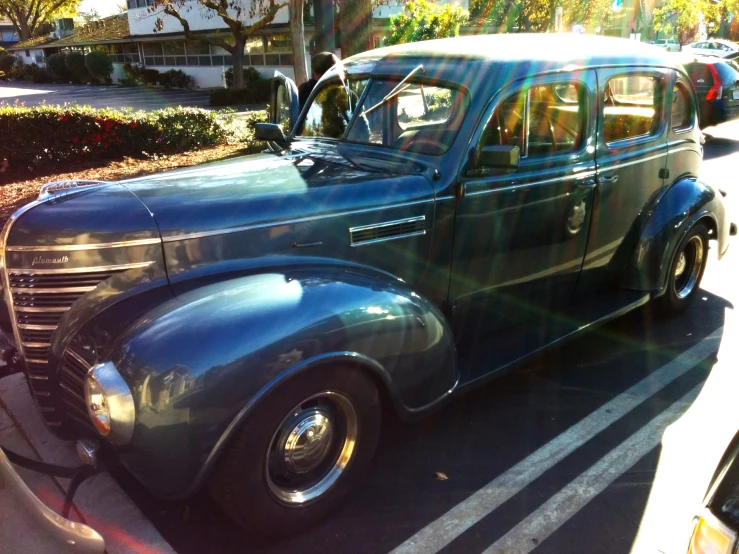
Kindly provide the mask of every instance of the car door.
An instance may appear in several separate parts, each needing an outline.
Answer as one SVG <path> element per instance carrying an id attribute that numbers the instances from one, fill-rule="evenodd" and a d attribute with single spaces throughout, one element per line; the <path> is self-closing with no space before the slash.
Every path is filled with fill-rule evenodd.
<path id="1" fill-rule="evenodd" d="M 450 295 L 458 341 L 481 336 L 490 331 L 505 330 L 513 334 L 515 328 L 554 316 L 572 299 L 585 250 L 591 213 L 594 176 L 595 91 L 597 87 L 594 70 L 531 79 L 508 87 L 496 95 L 473 138 L 473 147 L 477 150 L 489 145 L 516 146 L 521 152 L 520 165 L 514 170 L 471 170 L 465 165 L 459 176 Z"/>
<path id="2" fill-rule="evenodd" d="M 591 229 L 578 292 L 583 295 L 616 285 L 622 269 L 632 255 L 651 202 L 656 199 L 663 185 L 668 152 L 665 98 L 671 82 L 669 70 L 655 69 L 602 68 L 598 70 L 599 100 L 597 159 L 597 185 Z"/>

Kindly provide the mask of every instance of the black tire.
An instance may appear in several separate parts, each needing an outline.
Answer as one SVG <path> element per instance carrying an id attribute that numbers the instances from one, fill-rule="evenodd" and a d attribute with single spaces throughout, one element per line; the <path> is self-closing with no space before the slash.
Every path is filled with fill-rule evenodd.
<path id="1" fill-rule="evenodd" d="M 653 302 L 655 310 L 660 316 L 676 316 L 688 308 L 696 296 L 706 267 L 708 255 L 708 244 L 709 236 L 707 227 L 700 222 L 690 229 L 676 249 L 669 270 L 667 290 Z M 686 265 L 681 273 L 677 274 L 678 266 L 681 262 L 681 254 L 686 257 L 682 260 Z M 700 260 L 695 259 L 698 244 L 700 244 Z"/>
<path id="2" fill-rule="evenodd" d="M 378 441 L 381 423 L 382 405 L 377 387 L 371 377 L 357 368 L 342 366 L 327 366 L 308 371 L 289 380 L 263 399 L 241 427 L 214 469 L 209 486 L 211 495 L 225 513 L 237 524 L 252 534 L 266 536 L 283 536 L 296 533 L 316 523 L 337 507 L 365 472 L 371 461 Z M 296 410 L 311 407 L 305 400 L 326 392 L 339 393 L 343 402 L 348 399 L 356 416 L 356 440 L 348 463 L 328 489 L 311 501 L 300 504 L 291 504 L 279 499 L 275 490 L 282 491 L 269 476 L 273 458 L 279 445 L 286 446 L 280 439 L 286 435 L 278 432 L 278 428 L 284 429 L 286 420 L 293 425 L 295 420 L 288 419 Z M 332 432 L 330 441 L 339 444 L 350 444 L 340 439 Z M 329 463 L 333 456 L 330 448 L 323 463 Z M 342 446 L 336 446 L 338 452 Z"/>

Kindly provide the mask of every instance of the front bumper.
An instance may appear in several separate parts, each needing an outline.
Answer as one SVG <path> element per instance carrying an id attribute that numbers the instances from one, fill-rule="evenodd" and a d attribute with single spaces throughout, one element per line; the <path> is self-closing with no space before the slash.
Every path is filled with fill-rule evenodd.
<path id="1" fill-rule="evenodd" d="M 103 553 L 105 549 L 105 541 L 95 530 L 84 524 L 68 520 L 59 515 L 46 506 L 27 486 L 11 464 L 4 452 L 0 448 L 0 489 L 4 488 L 13 494 L 20 509 L 24 510 L 35 522 L 40 533 L 44 533 L 48 541 L 50 552 L 70 552 L 86 554 L 94 554 Z"/>

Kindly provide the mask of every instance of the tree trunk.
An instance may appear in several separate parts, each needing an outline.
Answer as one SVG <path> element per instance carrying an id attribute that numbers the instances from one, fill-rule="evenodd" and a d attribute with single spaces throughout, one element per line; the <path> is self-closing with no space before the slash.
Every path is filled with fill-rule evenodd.
<path id="1" fill-rule="evenodd" d="M 372 38 L 372 0 L 342 0 L 341 5 L 340 19 L 341 23 L 341 57 L 345 58 L 358 53 L 366 51 L 371 49 L 373 44 Z"/>
<path id="2" fill-rule="evenodd" d="M 25 41 L 32 38 L 32 31 L 29 27 L 27 21 L 19 20 L 19 26 L 15 28 L 19 35 L 21 41 Z"/>
<path id="3" fill-rule="evenodd" d="M 244 89 L 244 84 L 243 70 L 244 68 L 243 61 L 245 41 L 242 37 L 236 37 L 233 54 L 232 53 L 233 61 L 233 89 Z"/>
<path id="4" fill-rule="evenodd" d="M 292 50 L 293 52 L 295 81 L 298 86 L 308 80 L 308 75 L 306 55 L 304 25 L 304 0 L 290 0 L 289 13 L 289 23 L 292 41 Z"/>

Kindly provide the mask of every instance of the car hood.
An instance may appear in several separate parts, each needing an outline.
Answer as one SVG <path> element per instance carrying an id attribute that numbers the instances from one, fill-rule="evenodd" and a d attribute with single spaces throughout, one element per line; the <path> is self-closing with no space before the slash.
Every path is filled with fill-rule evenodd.
<path id="1" fill-rule="evenodd" d="M 421 174 L 422 168 L 416 164 L 390 162 L 386 158 L 382 164 L 368 157 L 340 155 L 334 150 L 291 151 L 284 155 L 263 153 L 127 181 L 120 182 L 144 203 L 153 215 L 164 240 L 234 230 L 249 226 L 269 225 L 308 216 L 380 205 L 392 194 L 402 202 L 404 185 L 409 185 L 408 180 L 422 180 L 428 187 L 428 180 Z"/>

